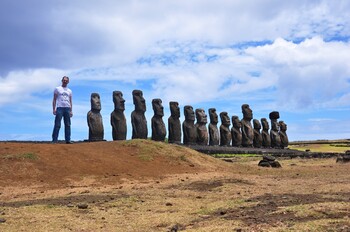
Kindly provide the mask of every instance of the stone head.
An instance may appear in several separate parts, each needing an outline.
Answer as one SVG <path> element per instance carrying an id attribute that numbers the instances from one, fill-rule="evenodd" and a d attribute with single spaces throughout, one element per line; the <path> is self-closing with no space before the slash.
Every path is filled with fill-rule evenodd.
<path id="1" fill-rule="evenodd" d="M 204 124 L 208 123 L 207 122 L 207 116 L 204 110 L 205 109 L 197 109 L 195 110 L 197 123 Z"/>
<path id="2" fill-rule="evenodd" d="M 195 115 L 193 109 L 193 107 L 188 105 L 187 105 L 185 106 L 184 107 L 184 111 L 185 121 L 195 121 Z"/>
<path id="3" fill-rule="evenodd" d="M 232 126 L 237 129 L 240 129 L 241 127 L 241 122 L 238 116 L 232 116 L 231 121 L 232 119 Z"/>
<path id="4" fill-rule="evenodd" d="M 121 91 L 113 91 L 113 95 L 114 109 L 117 110 L 124 111 L 125 109 L 125 101 L 123 97 L 123 95 Z"/>
<path id="5" fill-rule="evenodd" d="M 96 111 L 100 111 L 101 109 L 100 95 L 97 93 L 93 93 L 92 92 L 90 101 L 91 103 L 91 109 Z"/>
<path id="6" fill-rule="evenodd" d="M 261 122 L 263 130 L 269 130 L 269 124 L 267 119 L 265 118 L 261 118 Z"/>
<path id="7" fill-rule="evenodd" d="M 145 100 L 143 96 L 143 92 L 140 90 L 133 90 L 132 94 L 133 96 L 133 102 L 135 106 L 135 110 L 138 111 L 140 111 L 145 112 L 146 110 L 146 105 Z"/>
<path id="8" fill-rule="evenodd" d="M 162 105 L 162 100 L 160 99 L 153 99 L 152 102 L 152 106 L 154 113 L 155 116 L 162 116 L 160 117 L 164 116 L 164 109 Z"/>
<path id="9" fill-rule="evenodd" d="M 227 112 L 221 112 L 220 115 L 220 117 L 222 125 L 226 126 L 230 126 L 231 124 L 230 119 Z"/>
<path id="10" fill-rule="evenodd" d="M 209 111 L 210 123 L 215 124 L 219 123 L 218 122 L 218 116 L 216 112 L 216 109 L 215 108 L 211 108 L 207 111 Z"/>
<path id="11" fill-rule="evenodd" d="M 243 115 L 243 119 L 247 120 L 251 120 L 253 117 L 253 113 L 248 104 L 244 104 L 241 106 Z"/>
<path id="12" fill-rule="evenodd" d="M 171 116 L 175 118 L 179 118 L 180 116 L 180 110 L 178 102 L 171 101 L 170 103 L 169 101 L 170 112 L 171 110 Z"/>
<path id="13" fill-rule="evenodd" d="M 253 125 L 254 129 L 259 130 L 261 129 L 261 125 L 259 121 L 260 120 L 254 119 L 253 120 Z"/>
<path id="14" fill-rule="evenodd" d="M 287 131 L 287 124 L 284 123 L 284 121 L 279 121 L 279 123 L 280 131 L 285 132 Z"/>

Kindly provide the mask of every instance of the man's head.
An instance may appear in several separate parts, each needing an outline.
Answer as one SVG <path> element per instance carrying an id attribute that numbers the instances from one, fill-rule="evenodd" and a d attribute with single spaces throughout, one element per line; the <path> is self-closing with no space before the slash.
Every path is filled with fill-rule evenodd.
<path id="1" fill-rule="evenodd" d="M 123 95 L 121 91 L 113 91 L 113 99 L 115 111 L 116 110 L 124 111 L 125 109 L 125 101 L 123 97 Z"/>
<path id="2" fill-rule="evenodd" d="M 69 81 L 69 77 L 65 76 L 61 78 L 63 79 L 61 80 L 62 82 L 62 87 L 66 87 L 68 85 Z"/>

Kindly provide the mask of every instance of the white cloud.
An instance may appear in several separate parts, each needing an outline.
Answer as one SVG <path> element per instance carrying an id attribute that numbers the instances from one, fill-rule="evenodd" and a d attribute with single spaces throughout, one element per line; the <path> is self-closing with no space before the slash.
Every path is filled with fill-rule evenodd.
<path id="1" fill-rule="evenodd" d="M 66 72 L 62 70 L 46 69 L 34 69 L 36 70 L 17 71 L 13 71 L 9 73 L 6 77 L 1 78 L 0 87 L 1 91 L 0 96 L 0 106 L 11 103 L 16 102 L 23 102 L 28 101 L 28 97 L 29 99 L 33 93 L 43 93 L 52 92 L 54 87 L 59 84 L 60 78 L 64 76 Z"/>

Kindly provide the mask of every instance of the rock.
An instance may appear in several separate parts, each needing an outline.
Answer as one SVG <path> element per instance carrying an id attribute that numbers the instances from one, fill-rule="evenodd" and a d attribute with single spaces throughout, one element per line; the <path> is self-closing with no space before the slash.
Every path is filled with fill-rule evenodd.
<path id="1" fill-rule="evenodd" d="M 268 155 L 264 155 L 263 158 L 263 160 L 270 161 L 275 161 L 275 157 Z"/>
<path id="2" fill-rule="evenodd" d="M 336 161 L 338 163 L 346 163 L 350 162 L 350 155 L 344 155 L 339 157 L 338 157 Z"/>
<path id="3" fill-rule="evenodd" d="M 281 166 L 279 162 L 277 161 L 272 161 L 270 162 L 269 162 L 271 166 L 271 167 L 276 168 L 281 168 Z"/>
<path id="4" fill-rule="evenodd" d="M 0 223 L 5 223 L 6 221 L 6 219 L 2 218 L 0 218 Z"/>
<path id="5" fill-rule="evenodd" d="M 88 207 L 88 205 L 83 203 L 79 204 L 76 206 L 80 209 L 87 209 Z"/>
<path id="6" fill-rule="evenodd" d="M 270 163 L 269 162 L 265 160 L 261 160 L 258 165 L 258 166 L 265 167 L 271 167 Z"/>

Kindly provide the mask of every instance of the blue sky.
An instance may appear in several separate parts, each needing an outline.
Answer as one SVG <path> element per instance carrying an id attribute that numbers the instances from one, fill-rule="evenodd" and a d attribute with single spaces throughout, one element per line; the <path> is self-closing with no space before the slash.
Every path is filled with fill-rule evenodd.
<path id="1" fill-rule="evenodd" d="M 71 78 L 69 86 L 73 92 L 72 140 L 85 140 L 88 136 L 86 116 L 90 108 L 90 93 L 95 92 L 100 93 L 102 105 L 101 113 L 104 121 L 105 139 L 112 140 L 109 114 L 113 111 L 112 92 L 118 90 L 123 92 L 126 103 L 125 114 L 127 118 L 128 133 L 127 137 L 131 138 L 130 114 L 134 109 L 131 92 L 135 89 L 143 90 L 147 105 L 147 116 L 149 129 L 153 112 L 151 104 L 152 98 L 162 98 L 165 114 L 163 119 L 166 123 L 170 114 L 169 101 L 179 101 L 183 121 L 183 105 L 190 105 L 207 110 L 215 106 L 218 112 L 226 111 L 231 115 L 242 117 L 241 105 L 247 103 L 252 107 L 254 118 L 268 117 L 269 112 L 277 110 L 288 126 L 289 140 L 343 139 L 350 138 L 350 18 L 350 1 L 301 0 L 289 1 L 267 0 L 256 1 L 202 0 L 180 1 L 176 0 L 124 1 L 103 0 L 97 1 L 54 1 L 34 0 L 28 1 L 2 0 L 0 4 L 0 140 L 51 140 L 54 117 L 52 113 L 52 98 L 54 88 L 59 85 L 62 76 L 67 75 Z M 61 129 L 60 140 L 65 135 Z"/>

